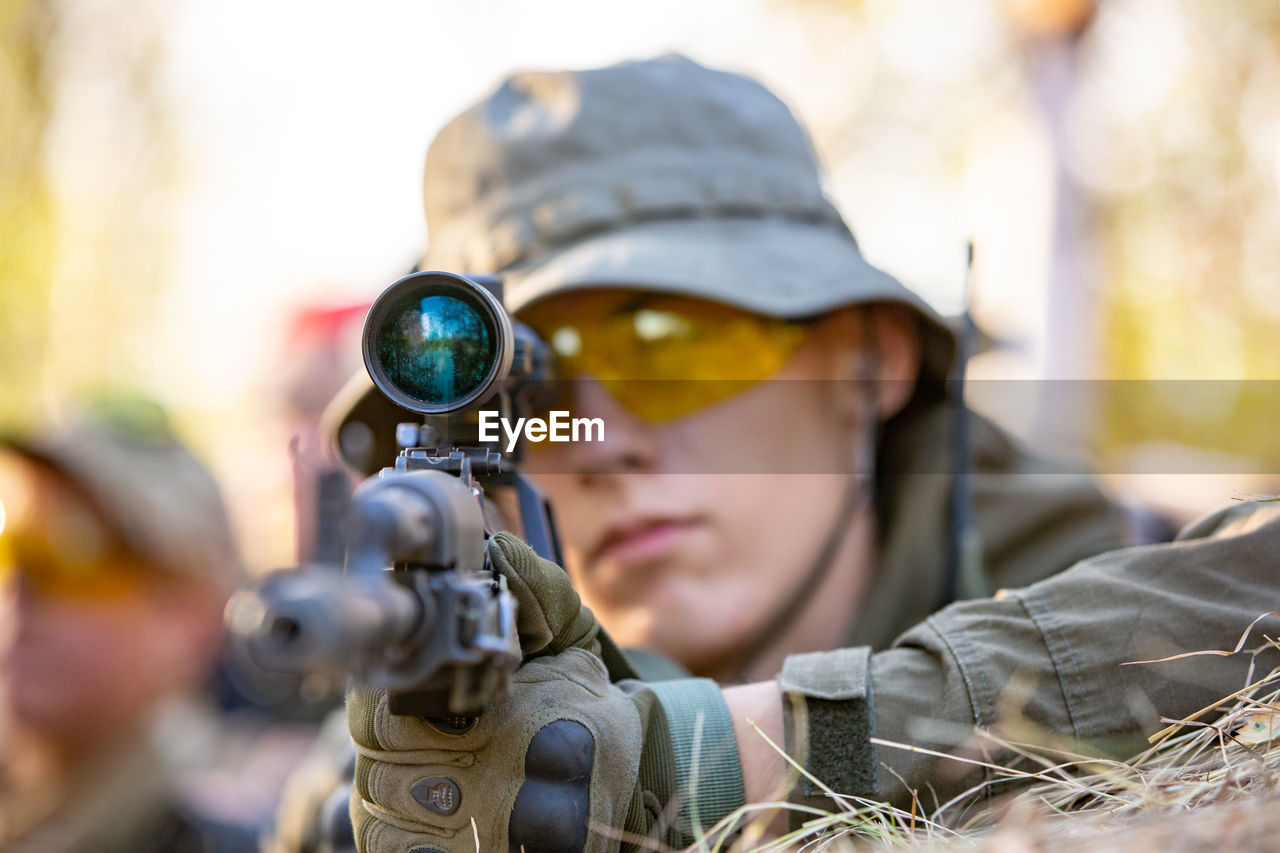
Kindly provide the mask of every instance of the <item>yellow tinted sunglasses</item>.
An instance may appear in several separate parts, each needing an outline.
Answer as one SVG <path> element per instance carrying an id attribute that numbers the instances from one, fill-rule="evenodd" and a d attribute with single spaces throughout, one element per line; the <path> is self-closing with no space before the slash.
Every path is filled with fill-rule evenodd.
<path id="1" fill-rule="evenodd" d="M 105 599 L 124 597 L 139 589 L 150 575 L 148 567 L 128 549 L 113 539 L 92 520 L 82 519 L 71 525 L 63 523 L 67 519 L 56 519 L 56 523 L 0 530 L 0 585 L 19 574 L 39 596 L 52 598 Z"/>
<path id="2" fill-rule="evenodd" d="M 526 321 L 550 346 L 555 355 L 559 378 L 570 380 L 585 373 L 595 378 L 627 409 L 645 420 L 656 422 L 673 419 L 729 397 L 775 374 L 784 366 L 804 338 L 805 328 L 801 322 L 767 317 L 717 303 L 692 298 L 651 294 L 621 295 L 602 301 L 596 293 L 565 304 L 566 299 L 532 312 Z"/>

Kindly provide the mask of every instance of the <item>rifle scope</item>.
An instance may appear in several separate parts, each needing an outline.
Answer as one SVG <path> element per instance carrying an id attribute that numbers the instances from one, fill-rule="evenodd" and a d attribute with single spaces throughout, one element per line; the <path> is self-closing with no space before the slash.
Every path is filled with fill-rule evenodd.
<path id="1" fill-rule="evenodd" d="M 417 272 L 392 283 L 372 304 L 363 331 L 363 354 L 367 370 L 378 389 L 398 405 L 423 415 L 443 415 L 479 405 L 500 389 L 511 370 L 517 344 L 511 319 L 497 298 L 480 285 L 455 273 Z"/>

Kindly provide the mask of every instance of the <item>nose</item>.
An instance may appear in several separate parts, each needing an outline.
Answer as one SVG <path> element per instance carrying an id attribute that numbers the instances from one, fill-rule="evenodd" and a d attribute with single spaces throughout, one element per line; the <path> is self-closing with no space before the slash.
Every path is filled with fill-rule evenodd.
<path id="1" fill-rule="evenodd" d="M 655 427 L 635 415 L 622 406 L 596 378 L 584 374 L 572 380 L 572 417 L 599 418 L 604 424 L 602 441 L 582 441 L 570 445 L 569 473 L 575 474 L 587 481 L 620 473 L 655 471 L 660 461 L 660 443 L 657 439 Z"/>

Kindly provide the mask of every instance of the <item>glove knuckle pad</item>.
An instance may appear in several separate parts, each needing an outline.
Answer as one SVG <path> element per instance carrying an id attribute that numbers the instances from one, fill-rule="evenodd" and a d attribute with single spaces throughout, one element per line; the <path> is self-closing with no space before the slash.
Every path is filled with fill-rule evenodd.
<path id="1" fill-rule="evenodd" d="M 585 849 L 590 811 L 590 782 L 594 761 L 595 739 L 583 723 L 572 720 L 556 720 L 541 728 L 530 741 L 525 758 L 525 780 L 518 792 L 512 810 L 509 828 L 510 850 L 531 853 L 577 853 Z"/>

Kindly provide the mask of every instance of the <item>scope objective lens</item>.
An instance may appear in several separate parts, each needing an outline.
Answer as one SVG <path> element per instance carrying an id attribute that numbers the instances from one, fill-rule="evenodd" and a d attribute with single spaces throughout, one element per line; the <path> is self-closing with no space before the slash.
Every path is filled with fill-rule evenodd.
<path id="1" fill-rule="evenodd" d="M 387 377 L 396 387 L 417 400 L 434 405 L 448 405 L 476 391 L 489 375 L 497 355 L 495 337 L 482 315 L 468 302 L 450 295 L 437 294 L 424 297 L 409 296 L 392 305 L 376 333 L 376 351 Z"/>

